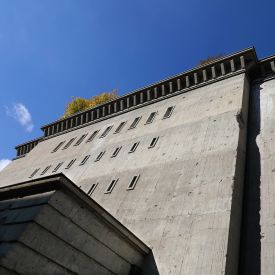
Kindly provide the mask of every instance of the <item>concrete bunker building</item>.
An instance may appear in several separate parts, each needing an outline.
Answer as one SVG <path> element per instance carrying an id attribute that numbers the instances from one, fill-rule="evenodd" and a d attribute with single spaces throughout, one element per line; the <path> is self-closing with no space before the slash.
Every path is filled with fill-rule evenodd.
<path id="1" fill-rule="evenodd" d="M 248 48 L 130 93 L 117 99 L 43 126 L 43 137 L 16 146 L 17 156 L 0 174 L 0 274 L 36 274 L 40 272 L 53 274 L 274 274 L 275 266 L 275 161 L 274 154 L 275 108 L 275 55 L 259 61 L 254 48 Z"/>

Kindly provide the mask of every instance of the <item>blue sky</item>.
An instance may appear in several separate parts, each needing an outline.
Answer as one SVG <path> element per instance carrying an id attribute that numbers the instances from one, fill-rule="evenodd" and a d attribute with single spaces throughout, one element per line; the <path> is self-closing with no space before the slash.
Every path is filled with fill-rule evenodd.
<path id="1" fill-rule="evenodd" d="M 198 0 L 186 1 L 154 1 L 70 0 L 0 0 L 0 123 L 1 127 L 0 144 L 0 160 L 13 158 L 15 154 L 14 146 L 42 135 L 40 127 L 62 116 L 66 104 L 73 96 L 90 97 L 104 91 L 118 89 L 120 95 L 143 86 L 196 66 L 200 60 L 214 54 L 227 54 L 255 45 L 259 58 L 275 54 L 274 19 L 275 1 L 245 1 Z"/>

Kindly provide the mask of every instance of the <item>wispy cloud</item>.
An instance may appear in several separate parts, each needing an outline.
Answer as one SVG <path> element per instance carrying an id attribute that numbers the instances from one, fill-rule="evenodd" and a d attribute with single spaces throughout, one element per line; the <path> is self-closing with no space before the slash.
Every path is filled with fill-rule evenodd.
<path id="1" fill-rule="evenodd" d="M 11 161 L 12 160 L 6 159 L 1 159 L 0 162 L 0 171 L 4 169 Z"/>
<path id="2" fill-rule="evenodd" d="M 21 103 L 14 103 L 12 107 L 11 108 L 7 107 L 6 108 L 6 114 L 11 117 L 13 118 L 17 121 L 24 127 L 26 131 L 30 132 L 32 131 L 34 126 L 33 124 L 31 115 L 29 111 L 26 106 L 25 106 Z"/>

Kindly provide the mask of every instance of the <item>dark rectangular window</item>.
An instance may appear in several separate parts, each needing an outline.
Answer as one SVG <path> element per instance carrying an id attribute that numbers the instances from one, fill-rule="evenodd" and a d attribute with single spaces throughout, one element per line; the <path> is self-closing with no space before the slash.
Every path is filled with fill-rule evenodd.
<path id="1" fill-rule="evenodd" d="M 106 136 L 112 128 L 114 126 L 108 126 L 105 130 L 101 135 L 100 138 L 102 138 Z"/>
<path id="2" fill-rule="evenodd" d="M 42 171 L 40 175 L 43 175 L 50 169 L 51 165 L 48 166 Z"/>
<path id="3" fill-rule="evenodd" d="M 56 152 L 65 142 L 66 141 L 63 141 L 59 143 L 51 152 L 52 153 Z"/>
<path id="4" fill-rule="evenodd" d="M 101 151 L 103 152 L 100 152 L 96 159 L 95 160 L 95 161 L 99 161 L 102 157 L 104 155 L 105 151 Z"/>
<path id="5" fill-rule="evenodd" d="M 117 147 L 111 156 L 112 157 L 116 157 L 121 149 L 123 147 L 121 146 L 119 147 Z"/>
<path id="6" fill-rule="evenodd" d="M 28 177 L 31 178 L 34 176 L 35 176 L 35 175 L 40 169 L 41 168 L 36 168 L 38 169 L 35 169 L 33 173 Z"/>
<path id="7" fill-rule="evenodd" d="M 115 131 L 114 134 L 119 133 L 122 129 L 126 123 L 125 120 L 123 123 L 122 121 Z"/>
<path id="8" fill-rule="evenodd" d="M 133 153 L 137 148 L 139 144 L 139 142 L 137 142 L 133 144 L 129 152 L 129 153 Z"/>
<path id="9" fill-rule="evenodd" d="M 130 182 L 127 188 L 127 190 L 133 190 L 134 189 L 136 184 L 139 179 L 140 175 L 137 175 L 133 177 Z"/>
<path id="10" fill-rule="evenodd" d="M 116 184 L 118 180 L 119 179 L 114 179 L 116 180 L 112 180 L 105 192 L 106 193 L 104 194 L 111 193 Z"/>
<path id="11" fill-rule="evenodd" d="M 72 143 L 75 139 L 76 138 L 73 138 L 69 140 L 67 144 L 63 147 L 63 150 L 68 148 Z"/>
<path id="12" fill-rule="evenodd" d="M 172 107 L 168 107 L 163 117 L 163 119 L 169 118 L 171 116 L 175 106 L 170 106 Z"/>
<path id="13" fill-rule="evenodd" d="M 84 165 L 90 157 L 90 155 L 86 155 L 88 156 L 85 156 L 79 165 Z"/>
<path id="14" fill-rule="evenodd" d="M 136 127 L 141 118 L 142 117 L 139 117 L 135 118 L 135 119 L 130 126 L 129 129 L 132 129 Z"/>
<path id="15" fill-rule="evenodd" d="M 74 145 L 75 146 L 76 146 L 80 145 L 83 140 L 84 140 L 87 135 L 88 134 L 85 134 L 81 136 Z"/>
<path id="16" fill-rule="evenodd" d="M 52 173 L 57 172 L 57 171 L 61 166 L 63 163 L 63 162 L 59 163 L 58 164 L 54 169 L 52 172 Z"/>
<path id="17" fill-rule="evenodd" d="M 159 138 L 160 137 L 157 137 L 153 138 L 148 148 L 156 147 L 155 146 L 156 144 Z"/>
<path id="18" fill-rule="evenodd" d="M 95 137 L 99 131 L 100 130 L 97 130 L 93 132 L 87 141 L 87 142 L 91 142 Z"/>
<path id="19" fill-rule="evenodd" d="M 149 116 L 145 124 L 149 124 L 152 123 L 157 113 L 158 112 L 152 112 Z"/>
<path id="20" fill-rule="evenodd" d="M 98 184 L 99 183 L 95 183 L 93 184 L 92 184 L 87 194 L 88 194 L 90 197 L 96 188 Z"/>
<path id="21" fill-rule="evenodd" d="M 68 169 L 73 165 L 76 160 L 77 159 L 72 159 L 74 160 L 71 160 L 67 166 L 66 165 L 65 169 Z"/>

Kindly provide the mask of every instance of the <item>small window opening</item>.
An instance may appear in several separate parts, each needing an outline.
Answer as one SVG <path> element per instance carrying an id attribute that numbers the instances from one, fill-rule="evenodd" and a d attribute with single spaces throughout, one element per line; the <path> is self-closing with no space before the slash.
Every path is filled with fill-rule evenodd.
<path id="1" fill-rule="evenodd" d="M 95 160 L 95 161 L 99 161 L 102 157 L 104 155 L 105 151 L 104 151 L 100 152 L 100 153 Z"/>
<path id="2" fill-rule="evenodd" d="M 158 112 L 152 112 L 149 116 L 145 124 L 149 124 L 152 123 L 157 113 Z"/>
<path id="3" fill-rule="evenodd" d="M 107 135 L 112 128 L 114 126 L 108 126 L 105 130 L 101 135 L 100 138 L 102 138 L 106 136 L 107 136 Z"/>
<path id="4" fill-rule="evenodd" d="M 99 131 L 100 130 L 97 130 L 93 132 L 87 141 L 87 142 L 91 142 L 95 137 Z"/>
<path id="5" fill-rule="evenodd" d="M 86 155 L 88 156 L 85 156 L 79 165 L 84 165 L 90 157 L 90 155 Z"/>
<path id="6" fill-rule="evenodd" d="M 156 138 L 153 138 L 148 148 L 152 148 L 155 147 L 155 146 L 158 141 L 159 137 L 154 137 Z"/>
<path id="7" fill-rule="evenodd" d="M 122 121 L 115 131 L 114 134 L 119 133 L 122 129 L 126 123 L 125 120 L 123 123 Z"/>
<path id="8" fill-rule="evenodd" d="M 51 152 L 52 153 L 56 152 L 65 142 L 66 141 L 63 141 L 59 143 Z"/>
<path id="9" fill-rule="evenodd" d="M 63 150 L 68 148 L 72 143 L 75 139 L 76 138 L 71 138 L 73 139 L 70 139 L 68 143 L 63 147 Z"/>
<path id="10" fill-rule="evenodd" d="M 132 129 L 136 127 L 141 118 L 142 117 L 139 117 L 135 118 L 135 119 L 130 126 L 129 129 Z"/>
<path id="11" fill-rule="evenodd" d="M 38 169 L 35 169 L 29 177 L 30 178 L 34 177 L 36 173 L 40 170 L 40 168 L 36 168 Z"/>
<path id="12" fill-rule="evenodd" d="M 88 194 L 90 197 L 96 188 L 98 184 L 99 183 L 95 183 L 93 184 L 92 184 L 90 189 L 89 190 L 87 194 Z"/>
<path id="13" fill-rule="evenodd" d="M 72 159 L 74 160 L 71 160 L 67 166 L 66 165 L 65 169 L 68 169 L 73 165 L 76 160 L 77 159 Z"/>
<path id="14" fill-rule="evenodd" d="M 40 175 L 43 175 L 50 169 L 51 165 L 48 166 L 42 171 Z"/>
<path id="15" fill-rule="evenodd" d="M 39 168 L 35 169 L 34 172 L 28 177 L 30 178 L 34 177 L 36 173 L 41 169 Z"/>
<path id="16" fill-rule="evenodd" d="M 81 136 L 74 145 L 75 146 L 76 146 L 80 145 L 83 140 L 84 140 L 87 135 L 88 134 L 85 134 Z"/>
<path id="17" fill-rule="evenodd" d="M 117 147 L 111 156 L 112 157 L 116 157 L 121 149 L 123 147 L 121 146 L 119 147 Z"/>
<path id="18" fill-rule="evenodd" d="M 63 163 L 62 161 L 60 164 L 59 162 L 57 166 L 56 166 L 52 172 L 55 173 L 53 172 L 57 172 L 57 171 L 61 166 Z"/>
<path id="19" fill-rule="evenodd" d="M 119 179 L 114 179 L 116 180 L 112 180 L 105 192 L 106 193 L 104 194 L 111 193 L 116 184 L 118 180 Z"/>
<path id="20" fill-rule="evenodd" d="M 163 119 L 169 118 L 171 116 L 175 106 L 170 106 L 172 107 L 168 107 L 163 117 Z"/>
<path id="21" fill-rule="evenodd" d="M 130 153 L 136 152 L 135 151 L 137 148 L 139 144 L 139 142 L 135 142 L 137 143 L 134 143 L 129 152 Z"/>
<path id="22" fill-rule="evenodd" d="M 135 188 L 136 184 L 139 179 L 140 175 L 137 175 L 133 177 L 130 182 L 127 188 L 127 190 L 133 190 Z"/>

